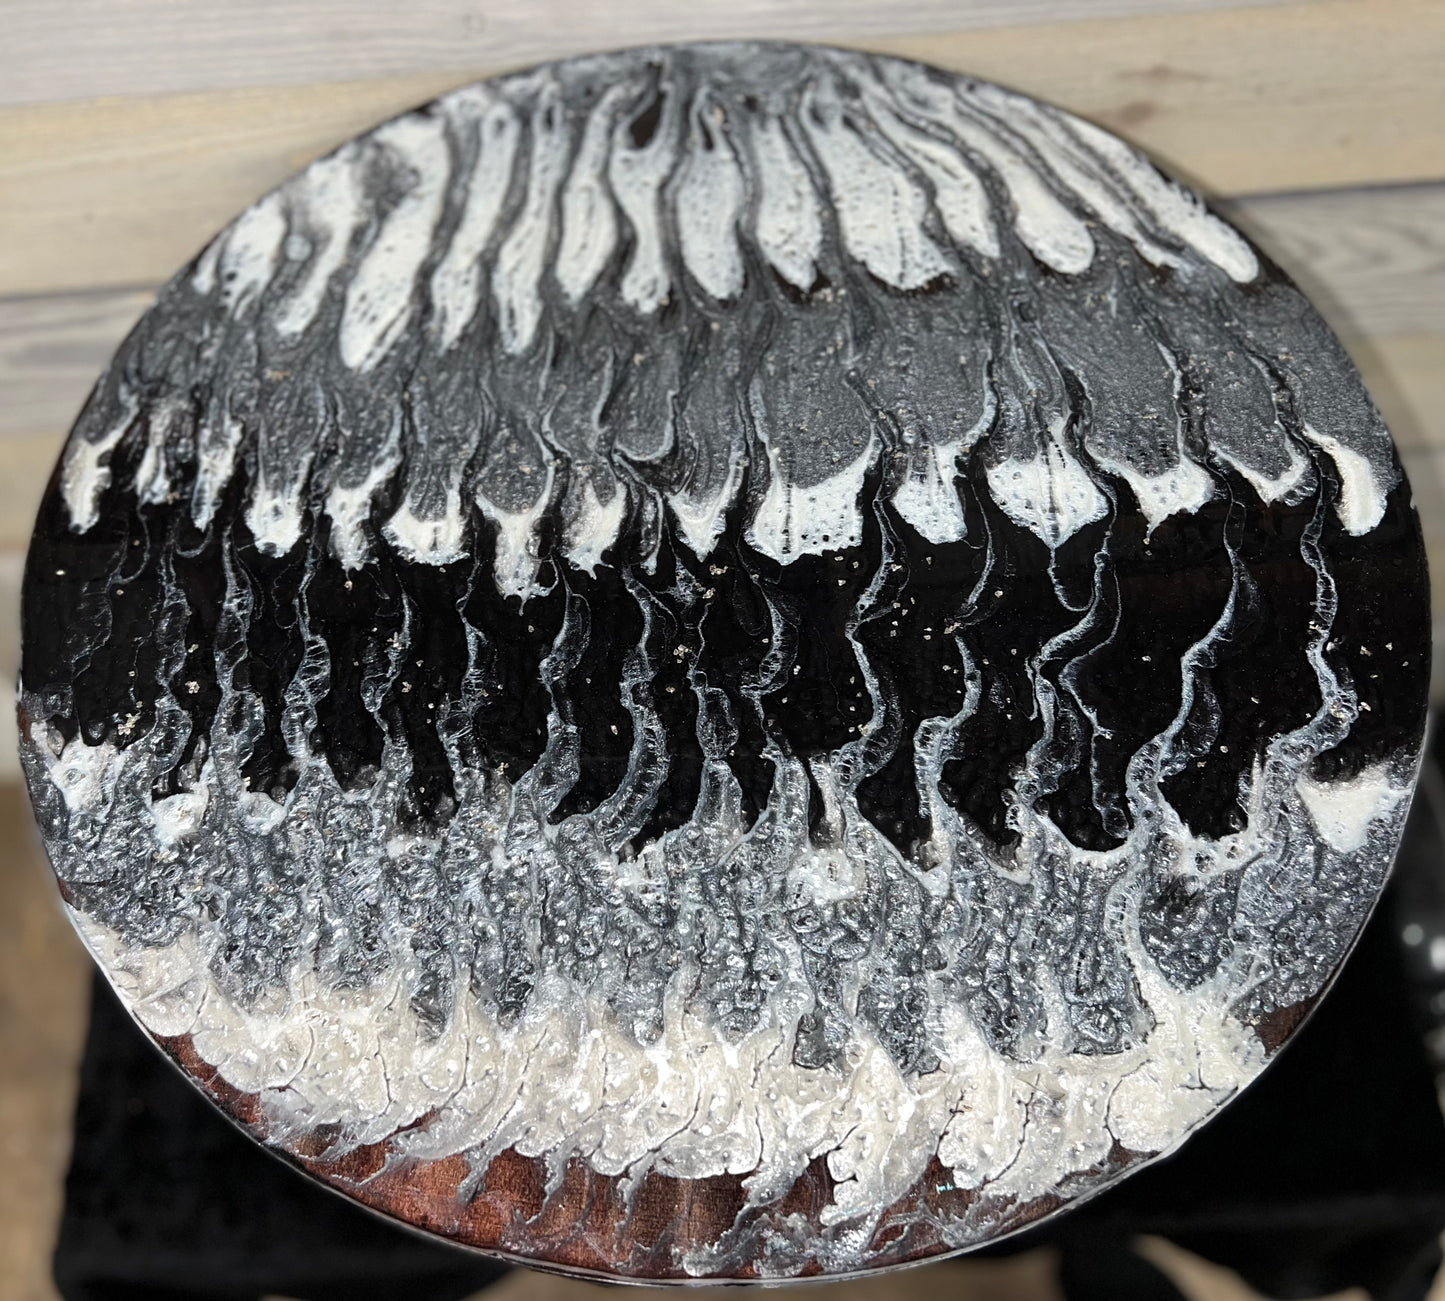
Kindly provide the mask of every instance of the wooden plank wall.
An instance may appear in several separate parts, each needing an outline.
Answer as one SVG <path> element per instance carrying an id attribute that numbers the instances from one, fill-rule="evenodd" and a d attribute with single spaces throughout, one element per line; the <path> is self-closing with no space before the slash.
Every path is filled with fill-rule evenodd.
<path id="1" fill-rule="evenodd" d="M 0 0 L 0 668 L 13 682 L 17 651 L 16 601 L 25 539 L 61 441 L 98 369 L 162 282 L 235 213 L 307 161 L 375 122 L 477 76 L 581 50 L 659 40 L 754 36 L 822 40 L 895 52 L 981 75 L 1064 105 L 1120 132 L 1211 194 L 1310 292 L 1351 348 L 1403 449 L 1434 556 L 1437 627 L 1445 593 L 1445 45 L 1439 0 L 688 0 L 408 0 Z M 0 779 L 15 775 L 14 738 L 8 715 L 0 726 Z"/>

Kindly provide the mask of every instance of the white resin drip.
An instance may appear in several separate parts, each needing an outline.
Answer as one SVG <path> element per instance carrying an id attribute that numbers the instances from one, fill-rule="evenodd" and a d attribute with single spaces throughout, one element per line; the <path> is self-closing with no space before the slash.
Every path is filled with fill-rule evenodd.
<path id="1" fill-rule="evenodd" d="M 1031 100 L 996 87 L 980 85 L 972 93 L 979 104 L 988 107 L 1001 122 L 1007 122 L 1036 152 L 1061 183 L 1084 203 L 1106 225 L 1132 243 L 1145 260 L 1156 266 L 1180 266 L 1180 259 L 1146 234 L 1111 182 L 1057 120 Z"/>
<path id="2" fill-rule="evenodd" d="M 1063 445 L 1064 418 L 1055 416 L 1040 454 L 1029 460 L 1010 459 L 988 468 L 986 475 L 992 497 L 1014 522 L 1031 531 L 1052 548 L 1060 545 L 1086 525 L 1104 517 L 1109 505 L 1082 465 Z"/>
<path id="3" fill-rule="evenodd" d="M 949 235 L 957 242 L 991 258 L 999 256 L 998 239 L 982 183 L 957 150 L 902 121 L 880 92 L 875 91 L 866 97 L 870 114 L 881 130 L 923 174 L 932 186 L 934 203 Z"/>
<path id="4" fill-rule="evenodd" d="M 417 563 L 445 565 L 460 559 L 467 553 L 464 545 L 465 531 L 458 484 L 454 482 L 448 488 L 445 510 L 439 518 L 424 518 L 417 515 L 411 502 L 407 502 L 385 522 L 382 531 L 387 540 L 407 559 Z"/>
<path id="5" fill-rule="evenodd" d="M 600 499 L 592 476 L 588 475 L 583 482 L 579 493 L 578 512 L 566 528 L 563 541 L 564 554 L 573 566 L 594 576 L 603 555 L 616 542 L 627 513 L 627 495 L 621 484 L 614 483 L 611 498 L 604 504 Z"/>
<path id="6" fill-rule="evenodd" d="M 553 270 L 559 287 L 570 304 L 576 306 L 589 293 L 615 251 L 618 239 L 617 216 L 605 181 L 609 147 L 617 109 L 632 90 L 629 86 L 613 87 L 589 116 L 561 198 L 561 236 Z"/>
<path id="7" fill-rule="evenodd" d="M 1056 113 L 1084 142 L 1108 162 L 1160 225 L 1226 272 L 1235 282 L 1248 283 L 1259 275 L 1258 258 L 1243 237 L 1209 211 L 1198 197 L 1163 177 L 1144 157 L 1120 139 L 1084 120 Z"/>
<path id="8" fill-rule="evenodd" d="M 220 254 L 228 233 L 224 231 L 211 240 L 197 259 L 191 278 L 191 287 L 196 294 L 209 297 L 215 289 Z"/>
<path id="9" fill-rule="evenodd" d="M 91 747 L 78 735 L 65 743 L 58 755 L 53 753 L 42 734 L 41 724 L 31 722 L 32 741 L 38 745 L 46 758 L 49 778 L 60 792 L 71 815 L 99 814 L 110 802 L 117 774 L 117 761 L 120 752 L 107 741 Z"/>
<path id="10" fill-rule="evenodd" d="M 966 521 L 955 482 L 957 458 L 963 446 L 959 442 L 916 448 L 907 477 L 894 493 L 893 501 L 900 514 L 922 537 L 937 546 L 961 540 L 966 536 Z"/>
<path id="11" fill-rule="evenodd" d="M 133 487 L 137 500 L 143 504 L 154 505 L 165 502 L 170 492 L 170 483 L 165 453 L 171 432 L 171 418 L 178 408 L 176 399 L 156 405 L 146 416 L 147 432 L 146 448 L 135 474 Z"/>
<path id="12" fill-rule="evenodd" d="M 532 344 L 542 313 L 541 280 L 552 232 L 557 193 L 564 177 L 568 150 L 568 127 L 555 87 L 549 86 L 540 97 L 532 117 L 532 142 L 526 196 L 521 213 L 497 253 L 492 285 L 503 347 L 510 354 L 522 353 Z"/>
<path id="13" fill-rule="evenodd" d="M 135 419 L 139 406 L 133 394 L 125 393 L 123 415 L 101 436 L 93 440 L 74 436 L 66 446 L 61 472 L 60 489 L 72 530 L 79 532 L 88 531 L 98 520 L 100 498 L 111 482 L 110 455 Z"/>
<path id="14" fill-rule="evenodd" d="M 1133 492 L 1150 534 L 1169 517 L 1178 514 L 1193 514 L 1214 496 L 1216 489 L 1215 481 L 1206 471 L 1181 453 L 1179 461 L 1170 469 L 1157 475 L 1143 474 L 1125 462 L 1099 458 L 1100 464 L 1123 477 Z"/>
<path id="15" fill-rule="evenodd" d="M 622 121 L 614 128 L 608 174 L 611 188 L 634 233 L 634 248 L 621 285 L 622 299 L 644 315 L 654 313 L 667 299 L 671 288 L 661 226 L 661 190 L 676 165 L 676 122 L 678 114 L 675 89 L 664 82 L 657 92 L 666 96 L 663 110 L 654 135 L 643 149 L 633 148 L 629 138 L 630 122 Z"/>
<path id="16" fill-rule="evenodd" d="M 209 802 L 209 776 L 204 774 L 194 790 L 182 792 L 154 801 L 150 811 L 156 839 L 163 846 L 170 847 L 195 835 L 202 825 Z"/>
<path id="17" fill-rule="evenodd" d="M 268 195 L 237 218 L 227 234 L 218 264 L 221 301 L 225 309 L 234 317 L 242 315 L 272 280 L 287 228 L 281 192 L 277 191 Z"/>
<path id="18" fill-rule="evenodd" d="M 885 77 L 903 107 L 930 119 L 949 131 L 991 167 L 1007 189 L 1015 209 L 1013 226 L 1022 243 L 1043 263 L 1064 274 L 1079 274 L 1091 265 L 1095 246 L 1084 223 L 1066 208 L 1018 152 L 1001 141 L 988 127 L 963 112 L 952 91 L 934 82 L 921 70 L 908 65 L 889 63 L 885 69 Z"/>
<path id="19" fill-rule="evenodd" d="M 303 171 L 286 190 L 297 224 L 307 232 L 309 260 L 301 278 L 271 315 L 278 334 L 289 338 L 303 333 L 315 319 L 333 275 L 345 262 L 354 232 L 364 217 L 364 201 L 361 183 L 366 151 L 355 141 Z"/>
<path id="20" fill-rule="evenodd" d="M 1362 536 L 1372 531 L 1382 520 L 1386 509 L 1388 493 L 1393 484 L 1381 483 L 1369 460 L 1332 437 L 1321 433 L 1307 423 L 1302 427 L 1305 436 L 1330 456 L 1340 477 L 1340 495 L 1335 507 L 1336 513 L 1347 532 L 1354 536 Z"/>
<path id="21" fill-rule="evenodd" d="M 1264 475 L 1224 449 L 1216 446 L 1212 449 L 1216 455 L 1248 481 L 1262 501 L 1270 504 L 1286 499 L 1300 484 L 1302 479 L 1310 468 L 1309 461 L 1299 453 L 1293 444 L 1286 441 L 1282 430 L 1278 430 L 1279 439 L 1288 447 L 1289 464 L 1278 476 L 1270 477 Z"/>
<path id="22" fill-rule="evenodd" d="M 536 582 L 540 561 L 537 551 L 537 527 L 551 503 L 555 471 L 549 464 L 543 489 L 532 506 L 522 511 L 509 510 L 495 504 L 484 494 L 479 494 L 477 502 L 484 514 L 497 528 L 493 576 L 497 589 L 502 595 L 519 597 L 524 601 L 541 591 Z"/>
<path id="23" fill-rule="evenodd" d="M 374 133 L 371 140 L 411 174 L 411 187 L 386 218 L 371 247 L 367 249 L 348 285 L 339 333 L 339 352 L 344 365 L 357 372 L 372 370 L 404 332 L 413 314 L 415 278 L 428 254 L 443 205 L 450 168 L 443 118 L 413 114 L 386 124 Z"/>
<path id="24" fill-rule="evenodd" d="M 676 216 L 680 248 L 685 265 L 702 288 L 716 300 L 724 301 L 737 297 L 742 292 L 744 276 L 741 252 L 737 240 L 737 224 L 745 202 L 744 178 L 726 135 L 722 111 L 704 101 L 695 108 L 682 175 L 676 195 Z"/>
<path id="25" fill-rule="evenodd" d="M 683 540 L 699 559 L 706 559 L 712 552 L 724 529 L 726 512 L 735 500 L 742 478 L 742 466 L 740 460 L 734 459 L 727 479 L 715 497 L 699 498 L 686 491 L 671 494 L 666 502 L 676 518 Z"/>
<path id="26" fill-rule="evenodd" d="M 202 423 L 197 434 L 197 462 L 190 510 L 197 527 L 202 530 L 208 528 L 219 504 L 221 495 L 233 472 L 237 453 L 244 432 L 239 422 L 226 415 L 215 421 Z"/>
<path id="27" fill-rule="evenodd" d="M 331 543 L 334 554 L 347 571 L 360 569 L 370 556 L 370 545 L 364 529 L 370 518 L 374 494 L 391 476 L 401 463 L 401 413 L 394 413 L 391 429 L 386 442 L 376 449 L 364 476 L 358 481 L 336 482 L 327 494 L 324 509 L 331 521 Z"/>
<path id="28" fill-rule="evenodd" d="M 478 154 L 467 183 L 461 218 L 431 279 L 432 324 L 443 352 L 451 347 L 474 318 L 481 299 L 482 255 L 493 235 L 510 186 L 522 126 L 512 106 L 494 99 L 489 92 L 462 100 L 460 92 L 445 102 L 457 119 L 477 117 Z"/>
<path id="29" fill-rule="evenodd" d="M 1014 228 L 1020 240 L 1039 261 L 1064 274 L 1080 274 L 1092 264 L 1095 250 L 1094 242 L 1085 224 L 1059 201 L 1034 169 L 1015 151 L 1001 142 L 989 130 L 960 114 L 953 114 L 949 126 L 968 147 L 985 159 L 1004 183 L 1015 206 Z"/>
<path id="30" fill-rule="evenodd" d="M 270 555 L 279 556 L 288 553 L 300 538 L 304 510 L 303 495 L 306 477 L 304 472 L 291 478 L 280 489 L 269 484 L 263 471 L 258 470 L 256 483 L 245 513 L 245 522 L 258 548 Z"/>
<path id="31" fill-rule="evenodd" d="M 816 279 L 818 258 L 822 248 L 822 226 L 817 196 L 807 172 L 788 141 L 779 117 L 759 116 L 752 119 L 751 142 L 758 194 L 754 233 L 760 249 L 777 273 L 800 290 L 809 290 Z"/>
<path id="32" fill-rule="evenodd" d="M 864 480 L 877 452 L 876 440 L 871 437 L 862 455 L 823 481 L 802 488 L 792 483 L 775 449 L 769 449 L 769 481 L 766 493 L 747 529 L 747 540 L 751 546 L 784 565 L 803 555 L 817 555 L 860 545 L 862 538 L 862 512 L 860 502 Z"/>
<path id="33" fill-rule="evenodd" d="M 1317 782 L 1305 774 L 1298 780 L 1297 789 L 1313 824 L 1320 837 L 1337 852 L 1344 854 L 1357 852 L 1365 846 L 1375 825 L 1389 818 L 1395 808 L 1410 793 L 1393 783 L 1388 765 L 1381 763 L 1365 769 L 1353 778 L 1332 782 Z"/>
<path id="34" fill-rule="evenodd" d="M 1112 470 L 1128 483 L 1147 524 L 1147 535 L 1151 535 L 1164 520 L 1176 514 L 1193 514 L 1215 495 L 1217 487 L 1214 477 L 1190 457 L 1184 446 L 1184 432 L 1178 411 L 1180 407 L 1182 377 L 1174 357 L 1161 344 L 1159 352 L 1173 375 L 1175 411 L 1153 413 L 1156 420 L 1172 420 L 1177 461 L 1168 469 L 1156 474 L 1144 473 L 1125 460 L 1109 457 L 1102 448 L 1090 444 L 1090 452 L 1101 465 Z"/>
<path id="35" fill-rule="evenodd" d="M 835 87 L 825 81 L 805 96 L 799 113 L 812 146 L 827 175 L 843 242 L 851 255 L 879 279 L 899 289 L 917 289 L 951 270 L 947 260 L 922 227 L 927 207 L 925 196 L 909 177 L 871 150 L 847 119 Z"/>

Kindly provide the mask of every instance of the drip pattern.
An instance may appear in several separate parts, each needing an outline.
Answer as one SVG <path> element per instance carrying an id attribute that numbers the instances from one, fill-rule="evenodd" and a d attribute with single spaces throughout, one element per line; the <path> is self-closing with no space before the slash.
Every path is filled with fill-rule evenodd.
<path id="1" fill-rule="evenodd" d="M 1079 1197 L 1175 1145 L 1254 1077 L 1345 956 L 1384 879 L 1401 830 L 1421 745 L 1430 635 L 1420 531 L 1390 438 L 1343 349 L 1296 289 L 1225 222 L 1118 139 L 1066 113 L 978 81 L 891 59 L 813 47 L 726 44 L 641 50 L 558 63 L 460 90 L 351 142 L 256 203 L 169 284 L 102 375 L 68 442 L 36 528 L 25 581 L 22 750 L 41 831 L 80 932 L 139 1020 L 263 1138 L 376 1204 L 452 1170 L 453 1219 L 425 1225 L 489 1249 L 638 1277 L 763 1277 L 848 1272 L 978 1244 Z M 606 1180 L 629 1245 L 595 1257 L 536 1226 L 579 1178 Z M 636 1236 L 658 1180 L 733 1190 L 715 1224 Z M 518 1159 L 542 1171 L 537 1214 L 495 1223 L 467 1215 Z"/>

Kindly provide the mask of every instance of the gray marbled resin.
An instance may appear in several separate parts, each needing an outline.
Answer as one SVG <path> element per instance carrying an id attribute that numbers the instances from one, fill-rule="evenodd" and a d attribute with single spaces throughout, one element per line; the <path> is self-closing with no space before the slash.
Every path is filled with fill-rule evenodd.
<path id="1" fill-rule="evenodd" d="M 505 1148 L 614 1175 L 744 1176 L 749 1206 L 766 1208 L 821 1156 L 837 1185 L 815 1231 L 778 1218 L 675 1263 L 690 1274 L 729 1273 L 744 1251 L 762 1273 L 867 1268 L 869 1226 L 937 1161 L 987 1198 L 935 1230 L 949 1247 L 988 1239 L 1000 1199 L 1075 1198 L 1117 1172 L 1110 1155 L 1169 1150 L 1266 1064 L 1270 1017 L 1316 998 L 1370 910 L 1398 840 L 1421 740 L 1429 625 L 1418 529 L 1390 439 L 1340 346 L 1295 289 L 1206 207 L 1101 129 L 996 87 L 886 58 L 786 46 L 717 45 L 583 58 L 463 89 L 342 147 L 251 207 L 166 288 L 107 369 L 71 436 L 39 521 L 26 580 L 22 747 L 37 814 L 80 931 L 139 1019 L 159 1036 L 185 1035 L 228 1084 L 259 1097 L 270 1142 L 296 1146 L 324 1125 L 339 1149 L 391 1139 L 396 1158 L 466 1155 L 478 1172 Z"/>

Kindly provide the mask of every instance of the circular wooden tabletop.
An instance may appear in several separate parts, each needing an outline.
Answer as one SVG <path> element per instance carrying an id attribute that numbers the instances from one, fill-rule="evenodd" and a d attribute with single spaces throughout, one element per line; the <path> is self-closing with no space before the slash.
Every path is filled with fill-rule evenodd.
<path id="1" fill-rule="evenodd" d="M 1419 527 L 1391 440 L 1343 349 L 1300 293 L 1237 232 L 1112 134 L 1000 87 L 893 59 L 817 47 L 733 43 L 654 48 L 576 59 L 466 87 L 356 139 L 256 203 L 172 280 L 106 369 L 70 438 L 41 510 L 25 574 L 21 746 L 38 821 L 77 928 L 141 1025 L 222 1109 L 315 1177 L 385 1214 L 481 1250 L 597 1276 L 680 1281 L 852 1274 L 977 1246 L 1065 1208 L 1182 1141 L 1256 1076 L 1332 979 L 1375 900 L 1402 830 L 1421 744 L 1429 661 L 1428 599 Z"/>

